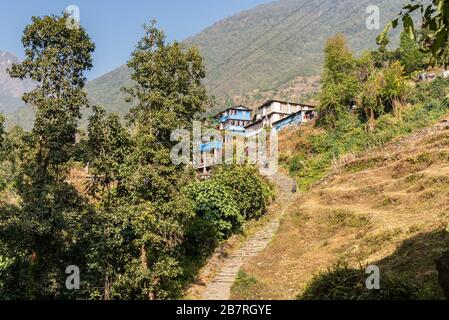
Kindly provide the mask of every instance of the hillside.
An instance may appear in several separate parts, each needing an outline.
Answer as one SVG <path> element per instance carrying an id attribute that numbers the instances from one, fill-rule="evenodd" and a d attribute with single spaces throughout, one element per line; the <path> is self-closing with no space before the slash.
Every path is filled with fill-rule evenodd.
<path id="1" fill-rule="evenodd" d="M 442 298 L 443 294 L 438 285 L 434 260 L 447 250 L 449 235 L 445 230 L 449 213 L 448 191 L 449 183 L 449 118 L 447 114 L 441 122 L 393 141 L 383 147 L 346 158 L 334 167 L 333 173 L 313 186 L 310 191 L 304 194 L 291 206 L 281 222 L 280 229 L 268 249 L 245 265 L 233 290 L 233 299 L 292 299 L 303 292 L 307 285 L 318 272 L 325 272 L 335 263 L 345 261 L 354 267 L 367 264 L 379 265 L 382 274 L 412 282 L 421 289 L 421 298 Z M 281 139 L 290 139 L 299 133 L 290 130 Z"/>
<path id="2" fill-rule="evenodd" d="M 18 57 L 13 54 L 8 52 L 4 52 L 0 51 L 0 112 L 5 113 L 11 113 L 16 111 L 20 108 L 24 106 L 24 104 L 21 99 L 22 94 L 33 88 L 31 81 L 21 81 L 16 79 L 12 79 L 8 74 L 6 70 L 14 63 L 16 63 L 19 61 Z"/>
<path id="3" fill-rule="evenodd" d="M 358 52 L 375 47 L 375 38 L 380 30 L 368 30 L 365 25 L 365 10 L 368 4 L 377 4 L 381 9 L 381 26 L 388 22 L 398 11 L 403 1 L 374 0 L 370 1 L 345 0 L 336 2 L 328 0 L 279 0 L 253 8 L 218 22 L 195 36 L 183 41 L 187 45 L 197 45 L 204 57 L 207 70 L 206 84 L 211 94 L 216 97 L 216 107 L 211 112 L 221 109 L 227 104 L 241 103 L 253 108 L 262 101 L 271 98 L 294 100 L 308 100 L 310 93 L 317 89 L 323 55 L 323 47 L 326 39 L 339 32 L 345 33 L 351 47 Z M 91 103 L 103 105 L 109 110 L 124 115 L 131 106 L 126 103 L 120 89 L 129 82 L 129 71 L 123 66 L 89 83 L 87 87 Z M 9 123 L 19 123 L 28 127 L 32 112 L 23 110 L 18 113 L 9 115 Z"/>

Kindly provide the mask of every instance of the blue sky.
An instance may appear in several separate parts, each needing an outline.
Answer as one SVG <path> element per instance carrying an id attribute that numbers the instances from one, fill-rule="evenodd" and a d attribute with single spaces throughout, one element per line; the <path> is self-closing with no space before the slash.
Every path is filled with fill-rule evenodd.
<path id="1" fill-rule="evenodd" d="M 60 14 L 68 5 L 76 5 L 80 8 L 81 22 L 87 30 L 97 47 L 94 57 L 94 69 L 87 75 L 91 79 L 97 77 L 125 63 L 139 38 L 142 34 L 142 24 L 149 21 L 153 18 L 157 19 L 159 26 L 165 30 L 170 40 L 182 40 L 199 32 L 206 27 L 219 20 L 262 3 L 267 3 L 273 0 L 127 0 L 18 0 L 4 2 L 0 11 L 0 51 L 9 51 L 23 58 L 23 48 L 20 41 L 24 27 L 30 22 L 31 16 L 39 16 L 49 14 Z"/>

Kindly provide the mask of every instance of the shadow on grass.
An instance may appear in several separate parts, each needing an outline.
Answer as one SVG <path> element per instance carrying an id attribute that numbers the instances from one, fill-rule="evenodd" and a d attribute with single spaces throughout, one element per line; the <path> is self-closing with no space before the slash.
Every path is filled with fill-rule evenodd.
<path id="1" fill-rule="evenodd" d="M 419 234 L 409 239 L 403 241 L 393 254 L 375 263 L 386 276 L 393 278 L 402 279 L 410 282 L 416 285 L 420 288 L 420 299 L 444 299 L 444 294 L 438 283 L 438 275 L 435 260 L 441 257 L 445 251 L 449 250 L 449 233 L 442 229 L 431 232 Z"/>
<path id="2" fill-rule="evenodd" d="M 445 299 L 444 294 L 438 282 L 438 274 L 435 261 L 443 255 L 449 248 L 449 234 L 443 230 L 436 230 L 432 232 L 419 234 L 402 242 L 392 255 L 371 264 L 379 266 L 380 272 L 380 290 L 367 290 L 365 283 L 368 276 L 363 266 L 359 269 L 352 268 L 345 264 L 339 264 L 335 265 L 325 272 L 316 275 L 308 285 L 304 293 L 298 296 L 298 299 L 315 300 L 333 300 L 337 299 L 348 300 L 357 300 L 361 299 L 374 300 L 398 300 L 421 299 Z"/>

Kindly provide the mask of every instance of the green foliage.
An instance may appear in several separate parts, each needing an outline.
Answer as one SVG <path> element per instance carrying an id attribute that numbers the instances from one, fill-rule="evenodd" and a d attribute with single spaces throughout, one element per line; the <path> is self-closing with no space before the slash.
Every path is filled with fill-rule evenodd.
<path id="1" fill-rule="evenodd" d="M 32 17 L 32 23 L 25 28 L 22 41 L 26 51 L 26 57 L 22 63 L 13 65 L 9 71 L 12 77 L 23 79 L 29 78 L 37 82 L 37 87 L 23 96 L 25 102 L 37 107 L 36 121 L 33 130 L 37 136 L 46 138 L 41 140 L 40 153 L 49 163 L 57 165 L 68 160 L 67 145 L 75 143 L 75 135 L 80 115 L 80 108 L 87 105 L 87 97 L 85 92 L 79 89 L 84 87 L 86 81 L 83 72 L 92 68 L 92 59 L 91 54 L 96 48 L 83 28 L 68 28 L 67 17 L 45 16 L 45 17 Z"/>
<path id="2" fill-rule="evenodd" d="M 12 66 L 11 75 L 22 78 L 29 77 L 38 82 L 36 88 L 24 96 L 24 100 L 37 106 L 36 122 L 32 132 L 26 133 L 18 129 L 10 130 L 1 146 L 3 158 L 2 168 L 11 168 L 11 176 L 4 175 L 18 199 L 14 205 L 0 203 L 2 214 L 0 218 L 0 285 L 2 298 L 47 299 L 85 298 L 92 299 L 161 299 L 178 297 L 182 284 L 185 237 L 195 245 L 216 244 L 217 237 L 204 220 L 201 226 L 197 222 L 192 201 L 181 191 L 193 178 L 192 168 L 171 163 L 170 150 L 174 143 L 170 139 L 171 130 L 190 127 L 196 113 L 203 111 L 208 101 L 202 82 L 205 73 L 201 57 L 195 49 L 184 50 L 178 43 L 166 43 L 164 34 L 153 25 L 148 26 L 129 63 L 134 84 L 125 90 L 135 105 L 129 114 L 130 126 L 124 128 L 117 115 L 107 114 L 101 107 L 94 107 L 88 126 L 88 136 L 75 145 L 75 135 L 81 107 L 87 107 L 87 99 L 83 89 L 85 82 L 83 71 L 91 67 L 91 53 L 94 47 L 83 28 L 67 29 L 67 16 L 33 18 L 33 23 L 25 29 L 23 41 L 27 51 L 25 62 Z M 90 175 L 85 195 L 67 180 L 67 171 L 74 159 L 83 160 L 88 167 Z M 75 264 L 82 270 L 81 290 L 69 291 L 64 289 L 65 267 Z M 221 212 L 225 216 L 235 208 L 235 215 L 240 217 L 237 207 L 233 201 L 232 209 Z M 205 248 L 200 247 L 198 253 L 203 255 Z M 192 230 L 196 238 L 192 241 Z"/>
<path id="3" fill-rule="evenodd" d="M 382 114 L 376 121 L 376 127 L 370 132 L 365 129 L 365 124 L 355 115 L 348 114 L 345 118 L 337 122 L 335 129 L 328 130 L 315 135 L 310 138 L 311 149 L 307 151 L 300 151 L 294 154 L 286 161 L 290 172 L 298 176 L 298 185 L 305 189 L 312 183 L 322 178 L 329 173 L 334 161 L 349 153 L 359 153 L 371 148 L 381 146 L 392 139 L 401 135 L 408 134 L 418 129 L 428 126 L 439 119 L 448 112 L 449 107 L 449 103 L 447 99 L 441 101 L 430 96 L 426 96 L 427 103 L 418 103 L 403 110 L 401 120 L 389 113 Z M 435 82 L 436 87 L 442 85 Z"/>
<path id="4" fill-rule="evenodd" d="M 403 7 L 397 18 L 388 23 L 383 31 L 377 38 L 378 43 L 382 42 L 387 36 L 390 31 L 399 25 L 399 20 L 402 20 L 404 32 L 410 39 L 415 40 L 418 36 L 412 16 L 413 12 L 420 12 L 421 16 L 421 31 L 424 35 L 420 41 L 422 49 L 432 54 L 436 62 L 446 67 L 449 62 L 449 52 L 448 48 L 449 40 L 449 0 L 432 0 L 430 3 L 422 2 L 408 4 Z"/>
<path id="5" fill-rule="evenodd" d="M 251 219 L 258 218 L 265 213 L 267 202 L 270 197 L 269 192 L 265 187 L 267 184 L 262 181 L 255 167 L 249 166 L 231 165 L 233 166 L 223 166 L 214 171 L 213 178 L 215 180 L 232 190 L 234 198 L 238 206 L 240 212 L 245 219 Z"/>
<path id="6" fill-rule="evenodd" d="M 358 81 L 355 75 L 355 60 L 348 48 L 346 40 L 343 35 L 339 35 L 328 40 L 324 51 L 325 53 L 324 69 L 321 81 L 322 88 L 319 97 L 320 103 L 317 110 L 320 116 L 319 122 L 326 127 L 333 127 L 338 119 L 349 109 L 351 101 L 353 101 L 358 91 Z"/>
<path id="7" fill-rule="evenodd" d="M 171 164 L 170 150 L 173 145 L 169 135 L 173 130 L 190 127 L 196 112 L 202 111 L 208 100 L 201 82 L 204 72 L 202 60 L 195 49 L 182 50 L 178 43 L 167 43 L 164 35 L 153 23 L 145 28 L 145 34 L 133 53 L 128 65 L 132 71 L 133 86 L 123 89 L 135 105 L 128 114 L 131 130 L 124 129 L 116 115 L 106 115 L 105 111 L 95 106 L 89 121 L 89 138 L 86 144 L 87 157 L 92 175 L 88 190 L 91 196 L 98 198 L 96 219 L 91 223 L 93 229 L 91 239 L 96 239 L 90 260 L 91 271 L 95 275 L 92 279 L 101 290 L 92 294 L 103 299 L 155 299 L 174 298 L 179 294 L 180 282 L 183 272 L 181 255 L 188 228 L 193 226 L 194 212 L 192 203 L 181 190 L 192 178 L 192 172 L 184 166 Z"/>
<path id="8" fill-rule="evenodd" d="M 449 79 L 441 77 L 437 77 L 434 81 L 430 82 L 425 81 L 417 83 L 414 94 L 412 97 L 412 103 L 425 103 L 430 101 L 433 99 L 439 100 L 443 100 L 448 97 L 449 91 Z"/>
<path id="9" fill-rule="evenodd" d="M 430 59 L 426 53 L 422 52 L 418 43 L 416 40 L 410 38 L 407 34 L 403 32 L 400 38 L 400 45 L 398 50 L 399 60 L 404 67 L 404 71 L 408 74 L 412 74 L 413 71 L 425 69 L 430 63 Z"/>
<path id="10" fill-rule="evenodd" d="M 91 169 L 90 171 L 93 177 L 88 186 L 88 191 L 90 195 L 95 196 L 98 192 L 103 191 L 115 182 L 119 182 L 118 189 L 123 181 L 123 174 L 125 158 L 129 154 L 131 146 L 131 138 L 128 132 L 123 128 L 117 115 L 113 114 L 107 115 L 102 108 L 93 106 L 93 115 L 89 118 L 88 135 L 88 139 L 85 147 L 86 159 L 89 163 Z"/>
<path id="11" fill-rule="evenodd" d="M 204 181 L 191 183 L 186 189 L 186 193 L 194 203 L 198 219 L 199 218 L 212 223 L 216 229 L 220 240 L 225 239 L 235 232 L 237 232 L 245 221 L 259 218 L 265 213 L 268 202 L 273 198 L 273 191 L 270 184 L 261 178 L 254 166 L 224 165 L 215 169 L 211 178 Z M 212 233 L 209 229 L 208 236 Z M 207 224 L 202 226 L 207 228 Z"/>
<path id="12" fill-rule="evenodd" d="M 216 225 L 213 221 L 206 220 L 202 217 L 198 217 L 192 221 L 190 225 L 186 228 L 186 238 L 184 244 L 185 256 L 190 257 L 199 258 L 197 257 L 207 258 L 211 254 L 218 244 L 220 239 Z"/>
<path id="13" fill-rule="evenodd" d="M 409 300 L 418 299 L 419 295 L 419 289 L 412 284 L 402 279 L 393 279 L 386 276 L 381 276 L 380 290 L 367 290 L 365 282 L 368 276 L 363 268 L 355 269 L 343 264 L 339 264 L 332 267 L 326 272 L 316 275 L 308 285 L 304 293 L 297 297 L 299 300 Z"/>
<path id="14" fill-rule="evenodd" d="M 37 84 L 34 90 L 24 95 L 23 99 L 37 108 L 35 127 L 30 135 L 24 135 L 16 129 L 16 140 L 12 135 L 8 147 L 12 148 L 17 142 L 21 147 L 10 155 L 7 160 L 15 169 L 13 178 L 15 191 L 20 200 L 17 205 L 2 205 L 0 232 L 4 247 L 3 257 L 13 260 L 3 275 L 4 293 L 17 298 L 61 298 L 69 295 L 63 288 L 62 278 L 66 267 L 72 264 L 83 265 L 83 255 L 78 253 L 81 238 L 84 232 L 81 228 L 83 216 L 90 212 L 87 201 L 79 195 L 76 189 L 65 181 L 65 171 L 64 164 L 69 160 L 75 140 L 75 135 L 81 107 L 87 105 L 87 99 L 83 89 L 86 80 L 82 73 L 92 67 L 91 53 L 94 49 L 94 45 L 83 28 L 68 28 L 68 16 L 59 16 L 32 17 L 32 23 L 25 28 L 22 40 L 26 53 L 24 61 L 13 65 L 9 71 L 12 77 L 33 79 Z"/>
<path id="15" fill-rule="evenodd" d="M 235 198 L 232 190 L 224 184 L 215 179 L 212 179 L 201 182 L 196 182 L 188 186 L 186 191 L 189 197 L 195 204 L 195 210 L 198 216 L 205 220 L 213 223 L 217 230 L 220 239 L 224 239 L 228 237 L 234 232 L 238 230 L 244 221 L 244 217 L 239 210 L 239 206 Z"/>

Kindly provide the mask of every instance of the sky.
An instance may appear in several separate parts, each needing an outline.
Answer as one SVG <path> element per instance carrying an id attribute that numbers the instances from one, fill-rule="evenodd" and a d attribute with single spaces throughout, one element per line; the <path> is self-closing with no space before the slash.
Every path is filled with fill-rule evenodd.
<path id="1" fill-rule="evenodd" d="M 23 59 L 24 51 L 21 41 L 22 32 L 33 16 L 38 16 L 62 13 L 69 5 L 76 5 L 80 11 L 80 21 L 85 28 L 96 45 L 96 50 L 94 54 L 94 67 L 87 75 L 90 80 L 110 71 L 123 64 L 128 60 L 130 53 L 142 35 L 142 24 L 153 19 L 158 20 L 158 26 L 164 29 L 169 40 L 182 40 L 198 33 L 207 27 L 220 20 L 244 10 L 251 8 L 259 4 L 270 2 L 274 0 L 68 0 L 1 0 L 0 21 L 0 51 L 9 51 Z"/>

